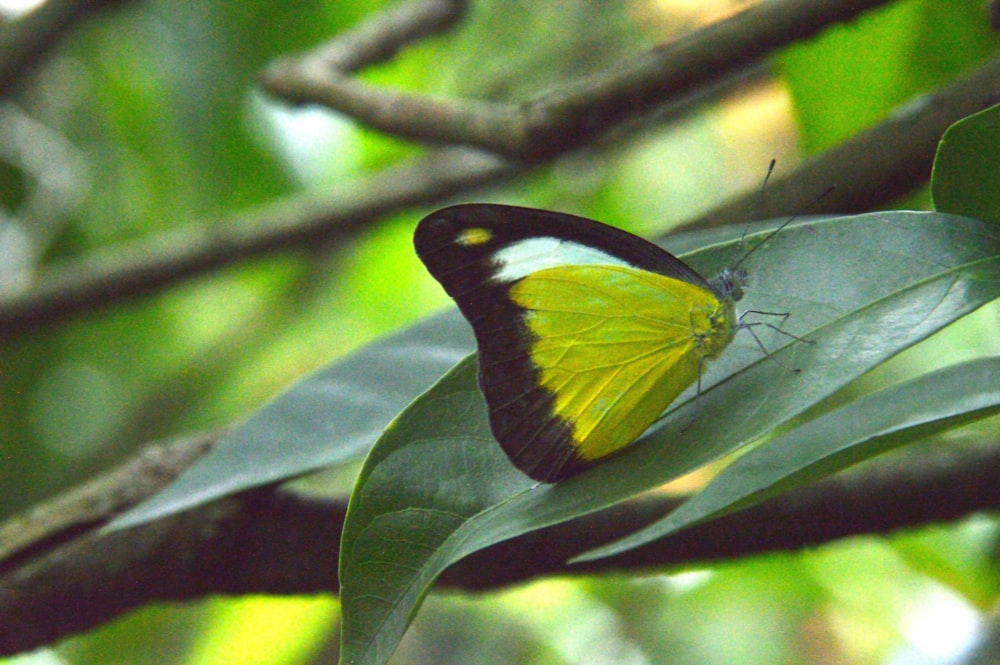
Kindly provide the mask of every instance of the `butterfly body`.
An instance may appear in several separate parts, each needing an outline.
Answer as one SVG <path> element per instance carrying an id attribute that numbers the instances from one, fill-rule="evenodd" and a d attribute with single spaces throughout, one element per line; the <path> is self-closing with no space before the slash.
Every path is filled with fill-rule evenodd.
<path id="1" fill-rule="evenodd" d="M 704 361 L 715 357 L 730 343 L 739 325 L 734 303 L 742 296 L 743 273 L 726 272 L 711 284 L 678 259 L 653 244 L 613 227 L 565 214 L 508 206 L 476 204 L 455 206 L 434 212 L 419 223 L 414 240 L 418 255 L 457 304 L 473 328 L 478 343 L 480 387 L 488 405 L 491 430 L 514 465 L 535 479 L 552 482 L 568 477 L 628 445 L 646 430 L 682 391 L 698 380 Z"/>

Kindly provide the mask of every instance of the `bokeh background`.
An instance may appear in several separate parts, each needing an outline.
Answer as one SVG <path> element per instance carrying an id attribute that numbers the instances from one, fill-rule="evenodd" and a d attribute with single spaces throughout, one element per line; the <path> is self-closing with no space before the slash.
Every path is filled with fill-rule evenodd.
<path id="1" fill-rule="evenodd" d="M 116 5 L 80 21 L 30 76 L 0 98 L 0 291 L 29 289 L 39 275 L 79 261 L 113 262 L 124 247 L 164 246 L 241 222 L 260 209 L 299 209 L 424 150 L 318 108 L 290 106 L 261 92 L 255 79 L 274 58 L 308 50 L 387 6 L 386 2 L 147 0 Z M 352 236 L 242 260 L 156 293 L 0 339 L 0 517 L 11 516 L 112 466 L 146 443 L 235 422 L 302 375 L 449 304 L 411 251 L 412 226 L 430 207 L 386 215 Z M 790 663 L 952 664 L 974 642 L 997 597 L 994 518 L 982 516 L 886 538 L 857 538 L 808 551 L 681 571 L 651 571 L 644 577 L 546 581 L 487 596 L 432 595 L 395 657 L 395 663 Z M 982 0 L 902 0 L 791 47 L 670 117 L 647 123 L 638 131 L 536 168 L 501 186 L 471 191 L 442 202 L 493 201 L 549 208 L 593 217 L 651 237 L 692 219 L 739 192 L 760 187 L 772 157 L 779 173 L 876 123 L 915 96 L 947 82 L 998 51 Z M 424 94 L 504 100 L 525 99 L 729 15 L 746 4 L 727 0 L 481 0 L 455 29 L 404 50 L 395 60 L 362 73 L 368 83 Z M 150 607 L 43 651 L 0 663 L 296 664 L 336 662 L 337 599 L 253 597 Z M 958 359 L 1000 348 L 996 308 L 980 311 L 933 347 Z M 927 208 L 927 192 L 918 190 L 892 207 Z M 10 21 L 29 8 L 0 2 Z"/>

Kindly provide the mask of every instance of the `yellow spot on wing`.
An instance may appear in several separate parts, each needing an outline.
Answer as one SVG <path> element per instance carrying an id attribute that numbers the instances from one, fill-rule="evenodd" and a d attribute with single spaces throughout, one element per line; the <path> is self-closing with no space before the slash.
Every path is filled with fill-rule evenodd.
<path id="1" fill-rule="evenodd" d="M 625 447 L 646 430 L 676 397 L 697 379 L 702 359 L 715 357 L 729 344 L 735 331 L 735 309 L 731 300 L 720 301 L 712 292 L 688 282 L 637 269 L 602 265 L 565 265 L 534 272 L 511 286 L 510 297 L 528 312 L 526 322 L 534 338 L 529 351 L 533 364 L 539 369 L 541 386 L 554 395 L 554 416 L 573 424 L 573 444 L 584 461 L 593 461 Z"/>
<path id="2" fill-rule="evenodd" d="M 492 238 L 493 234 L 489 229 L 478 227 L 470 227 L 461 231 L 456 237 L 456 242 L 461 245 L 466 246 L 475 246 L 485 244 Z"/>

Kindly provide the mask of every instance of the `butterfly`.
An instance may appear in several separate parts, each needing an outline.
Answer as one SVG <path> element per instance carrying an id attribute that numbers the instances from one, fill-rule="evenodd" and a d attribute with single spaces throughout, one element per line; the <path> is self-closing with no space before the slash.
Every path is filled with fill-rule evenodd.
<path id="1" fill-rule="evenodd" d="M 415 251 L 431 274 L 454 300 L 474 331 L 478 350 L 478 381 L 487 405 L 491 431 L 513 464 L 535 480 L 552 483 L 578 473 L 636 440 L 687 387 L 700 380 L 704 362 L 718 356 L 731 342 L 737 329 L 754 325 L 741 322 L 734 305 L 742 298 L 748 275 L 739 267 L 728 268 L 709 281 L 676 257 L 644 239 L 596 221 L 557 212 L 494 204 L 464 204 L 437 210 L 418 222 L 414 237 Z"/>

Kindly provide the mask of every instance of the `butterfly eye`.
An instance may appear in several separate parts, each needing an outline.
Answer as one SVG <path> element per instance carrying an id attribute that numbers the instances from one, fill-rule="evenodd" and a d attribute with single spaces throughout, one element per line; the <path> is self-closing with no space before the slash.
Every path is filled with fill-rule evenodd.
<path id="1" fill-rule="evenodd" d="M 744 287 L 748 286 L 750 282 L 748 271 L 743 268 L 736 268 L 732 273 L 733 293 L 739 292 L 739 297 L 734 297 L 734 300 L 742 299 Z"/>

